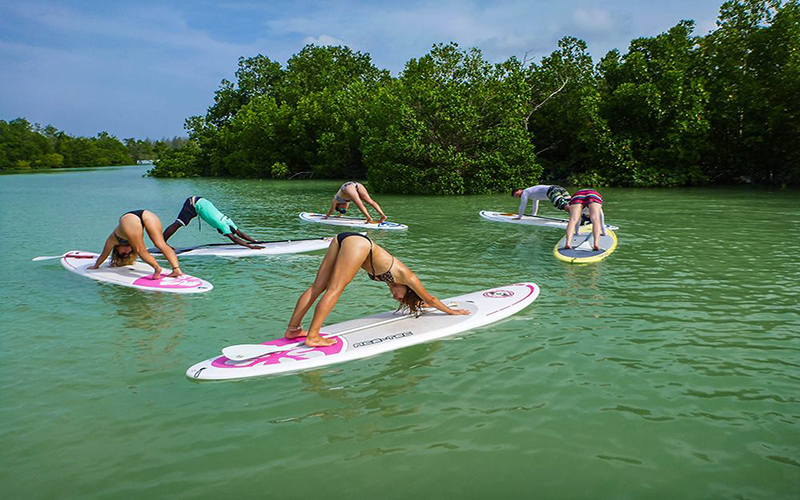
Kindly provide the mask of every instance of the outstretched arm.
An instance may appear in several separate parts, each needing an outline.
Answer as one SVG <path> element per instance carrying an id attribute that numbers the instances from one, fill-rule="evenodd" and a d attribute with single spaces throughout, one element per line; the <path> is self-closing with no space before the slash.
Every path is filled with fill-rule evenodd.
<path id="1" fill-rule="evenodd" d="M 101 253 L 93 266 L 89 266 L 88 270 L 89 269 L 97 269 L 103 264 L 110 254 L 112 252 L 116 239 L 114 232 L 112 232 L 105 242 L 104 247 Z"/>
<path id="2" fill-rule="evenodd" d="M 528 196 L 523 190 L 523 194 L 521 195 L 521 199 L 519 207 L 517 219 L 521 219 L 523 217 L 525 209 L 527 205 L 528 200 Z"/>
<path id="3" fill-rule="evenodd" d="M 531 215 L 533 216 L 537 216 L 538 212 L 539 199 L 535 200 L 533 200 L 532 205 L 532 211 Z"/>
<path id="4" fill-rule="evenodd" d="M 413 290 L 426 304 L 450 315 L 467 315 L 471 313 L 467 310 L 463 309 L 452 309 L 442 302 L 437 298 L 429 293 L 423 286 L 418 278 L 413 273 L 409 271 L 411 275 L 408 280 L 407 286 Z"/>
<path id="5" fill-rule="evenodd" d="M 230 233 L 225 235 L 234 243 L 248 248 L 255 249 L 259 249 L 263 247 L 253 245 L 237 237 L 238 230 L 234 233 Z M 251 239 L 250 241 L 256 241 Z"/>
<path id="6" fill-rule="evenodd" d="M 324 216 L 323 218 L 326 218 L 330 216 L 335 210 L 336 204 L 337 204 L 335 195 L 332 199 L 331 204 L 328 210 Z"/>
<path id="7" fill-rule="evenodd" d="M 257 243 L 257 240 L 251 237 L 242 231 L 238 229 L 237 228 L 234 232 L 240 237 L 247 241 L 251 243 Z"/>
<path id="8" fill-rule="evenodd" d="M 164 230 L 163 234 L 163 238 L 165 242 L 181 227 L 182 227 L 180 223 L 176 221 L 169 226 Z"/>

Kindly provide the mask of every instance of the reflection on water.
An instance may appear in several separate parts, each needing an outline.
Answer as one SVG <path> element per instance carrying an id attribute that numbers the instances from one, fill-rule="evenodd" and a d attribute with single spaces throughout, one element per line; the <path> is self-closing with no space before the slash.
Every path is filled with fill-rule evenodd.
<path id="1" fill-rule="evenodd" d="M 110 285 L 99 287 L 99 294 L 102 300 L 109 306 L 108 310 L 113 312 L 122 318 L 123 327 L 151 331 L 159 331 L 166 325 L 181 326 L 187 322 L 185 302 L 192 298 L 174 294 L 151 292 L 145 292 L 131 288 Z"/>

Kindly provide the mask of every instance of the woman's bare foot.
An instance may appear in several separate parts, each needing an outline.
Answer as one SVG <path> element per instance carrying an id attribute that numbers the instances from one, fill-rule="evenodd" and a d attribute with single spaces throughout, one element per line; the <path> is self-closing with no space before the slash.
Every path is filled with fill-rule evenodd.
<path id="1" fill-rule="evenodd" d="M 598 246 L 594 246 L 593 249 L 593 251 L 600 251 L 600 248 Z"/>
<path id="2" fill-rule="evenodd" d="M 305 341 L 305 345 L 309 347 L 323 347 L 333 345 L 337 342 L 335 338 L 331 339 L 327 338 L 323 338 L 318 335 L 314 336 L 308 336 Z"/>
<path id="3" fill-rule="evenodd" d="M 564 250 L 572 250 L 572 247 L 568 245 L 566 245 L 561 249 Z"/>
<path id="4" fill-rule="evenodd" d="M 161 277 L 162 268 L 158 267 L 153 274 L 150 279 L 155 280 L 159 280 Z"/>
<path id="5" fill-rule="evenodd" d="M 179 267 L 178 268 L 174 268 L 170 274 L 166 277 L 178 277 L 182 275 L 184 275 L 183 274 Z"/>
<path id="6" fill-rule="evenodd" d="M 380 220 L 379 222 L 382 223 L 387 220 L 387 217 L 385 215 L 381 215 Z"/>
<path id="7" fill-rule="evenodd" d="M 372 218 L 368 218 L 365 223 L 367 224 L 371 224 L 375 222 L 374 221 Z"/>
<path id="8" fill-rule="evenodd" d="M 289 326 L 284 333 L 284 337 L 288 339 L 292 339 L 302 337 L 307 337 L 307 332 L 302 329 L 302 326 L 293 327 Z"/>

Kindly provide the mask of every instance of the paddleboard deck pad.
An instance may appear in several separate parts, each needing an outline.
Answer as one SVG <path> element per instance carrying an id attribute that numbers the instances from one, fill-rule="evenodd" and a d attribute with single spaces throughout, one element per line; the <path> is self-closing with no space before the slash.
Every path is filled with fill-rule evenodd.
<path id="1" fill-rule="evenodd" d="M 449 315 L 437 310 L 428 310 L 418 317 L 396 313 L 391 311 L 324 327 L 321 332 L 323 336 L 336 338 L 336 344 L 325 347 L 306 347 L 302 338 L 292 339 L 280 338 L 263 343 L 268 346 L 295 346 L 288 350 L 267 354 L 256 358 L 240 361 L 234 361 L 224 356 L 217 356 L 196 364 L 186 371 L 187 377 L 198 380 L 223 380 L 265 376 L 310 369 L 366 357 L 453 335 L 498 321 L 517 313 L 529 305 L 538 297 L 540 290 L 535 283 L 518 283 L 511 285 L 480 291 L 442 300 L 450 307 L 470 310 L 470 315 Z"/>
<path id="2" fill-rule="evenodd" d="M 316 213 L 303 212 L 299 214 L 300 218 L 305 221 L 338 226 L 342 226 L 355 227 L 367 229 L 396 230 L 404 230 L 409 229 L 407 225 L 386 221 L 379 223 L 378 222 L 367 224 L 363 218 L 342 216 L 338 215 L 332 215 L 323 220 L 324 214 Z"/>
<path id="3" fill-rule="evenodd" d="M 91 270 L 86 269 L 94 264 L 99 255 L 95 253 L 79 251 L 70 251 L 61 258 L 61 265 L 68 270 L 85 277 L 95 280 L 148 291 L 152 291 L 185 294 L 207 292 L 213 289 L 213 285 L 207 281 L 185 274 L 176 278 L 165 277 L 170 272 L 165 269 L 160 279 L 156 280 L 151 279 L 154 270 L 144 262 L 138 261 L 131 266 L 119 267 L 110 267 L 110 260 L 101 265 L 99 269 Z"/>
<path id="4" fill-rule="evenodd" d="M 503 222 L 524 225 L 548 227 L 552 228 L 565 230 L 569 220 L 556 218 L 538 216 L 524 215 L 520 220 L 514 219 L 519 214 L 513 213 L 503 213 L 483 210 L 479 212 L 480 216 L 485 219 L 496 222 Z M 605 224 L 607 229 L 618 230 L 617 226 Z"/>
<path id="5" fill-rule="evenodd" d="M 601 234 L 598 245 L 599 250 L 593 250 L 593 237 L 591 231 L 591 226 L 584 226 L 580 228 L 578 235 L 573 235 L 571 239 L 571 249 L 564 249 L 566 240 L 566 236 L 561 238 L 554 248 L 553 252 L 556 259 L 564 262 L 577 264 L 597 262 L 604 259 L 609 255 L 614 252 L 617 246 L 617 238 L 614 232 L 609 229 L 606 230 L 606 235 Z"/>
<path id="6" fill-rule="evenodd" d="M 188 256 L 209 256 L 232 257 L 242 257 L 274 255 L 300 253 L 316 251 L 328 248 L 332 240 L 331 236 L 323 238 L 266 242 L 254 244 L 264 248 L 254 249 L 235 244 L 214 244 L 180 248 L 175 248 L 176 253 L 181 257 Z M 147 250 L 152 254 L 161 256 L 161 251 L 156 248 Z"/>

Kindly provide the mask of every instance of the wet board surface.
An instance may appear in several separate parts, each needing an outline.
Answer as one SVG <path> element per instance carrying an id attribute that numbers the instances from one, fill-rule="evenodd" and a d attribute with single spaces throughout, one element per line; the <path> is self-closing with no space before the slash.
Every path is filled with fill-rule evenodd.
<path id="1" fill-rule="evenodd" d="M 304 221 L 330 225 L 340 226 L 355 227 L 365 229 L 392 230 L 404 230 L 409 229 L 407 225 L 386 221 L 379 223 L 373 223 L 367 224 L 363 218 L 334 215 L 329 216 L 327 219 L 323 219 L 324 214 L 303 212 L 298 215 Z"/>
<path id="2" fill-rule="evenodd" d="M 221 354 L 196 364 L 186 371 L 187 377 L 198 380 L 220 380 L 267 376 L 319 367 L 366 357 L 453 335 L 496 322 L 515 314 L 531 304 L 539 295 L 540 289 L 535 283 L 517 283 L 441 300 L 450 307 L 470 310 L 470 315 L 451 315 L 435 310 L 428 310 L 418 317 L 397 314 L 392 311 L 323 327 L 321 335 L 337 339 L 336 344 L 325 347 L 306 347 L 302 339 L 287 339 L 280 337 L 261 344 L 267 346 L 283 346 L 286 350 L 243 361 L 234 361 Z"/>
<path id="3" fill-rule="evenodd" d="M 617 238 L 614 232 L 609 229 L 606 230 L 606 235 L 601 235 L 598 246 L 600 251 L 593 250 L 593 238 L 590 225 L 581 227 L 578 235 L 572 235 L 571 242 L 572 249 L 567 250 L 563 248 L 566 241 L 566 236 L 561 238 L 554 248 L 553 254 L 558 260 L 569 263 L 578 264 L 583 264 L 597 262 L 604 259 L 609 255 L 614 252 L 617 246 Z"/>
<path id="4" fill-rule="evenodd" d="M 96 270 L 87 270 L 87 267 L 93 265 L 99 255 L 95 253 L 79 251 L 70 251 L 61 258 L 62 266 L 68 270 L 82 276 L 99 281 L 149 291 L 185 294 L 207 292 L 213 289 L 213 285 L 205 280 L 185 274 L 179 277 L 173 278 L 165 277 L 170 271 L 165 269 L 160 279 L 152 281 L 153 268 L 139 260 L 130 266 L 120 267 L 111 267 L 109 259 Z"/>
<path id="5" fill-rule="evenodd" d="M 566 230 L 568 219 L 563 219 L 539 216 L 523 215 L 522 219 L 516 220 L 517 213 L 504 213 L 484 210 L 479 212 L 480 216 L 485 219 L 496 222 L 502 222 L 523 225 L 548 227 L 557 229 Z M 606 224 L 607 229 L 618 230 L 617 226 Z"/>
<path id="6" fill-rule="evenodd" d="M 310 252 L 325 249 L 330 245 L 331 237 L 313 239 L 291 240 L 257 243 L 263 249 L 253 249 L 235 244 L 214 244 L 191 247 L 175 248 L 176 253 L 181 257 L 190 256 L 246 257 Z M 147 250 L 154 255 L 162 255 L 159 249 L 153 248 Z"/>

